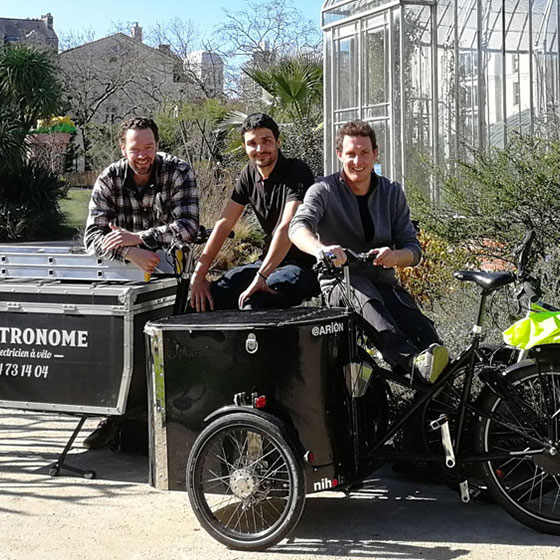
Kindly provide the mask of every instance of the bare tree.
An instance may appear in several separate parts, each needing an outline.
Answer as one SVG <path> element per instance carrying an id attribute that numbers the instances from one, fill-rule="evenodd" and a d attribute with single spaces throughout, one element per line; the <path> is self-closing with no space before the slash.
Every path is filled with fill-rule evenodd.
<path id="1" fill-rule="evenodd" d="M 87 43 L 95 41 L 96 37 L 95 31 L 91 28 L 85 28 L 68 31 L 70 32 L 61 32 L 59 35 L 59 50 L 62 52 L 78 47 Z"/>
<path id="2" fill-rule="evenodd" d="M 229 92 L 232 96 L 246 100 L 251 105 L 259 98 L 262 92 L 241 70 L 245 65 L 265 67 L 287 56 L 292 56 L 301 52 L 320 52 L 321 38 L 319 26 L 311 20 L 304 18 L 291 0 L 246 0 L 245 9 L 237 11 L 224 10 L 226 22 L 217 26 L 214 33 L 214 43 L 221 46 L 218 51 L 228 63 L 225 72 L 225 81 Z"/>
<path id="3" fill-rule="evenodd" d="M 161 22 L 150 28 L 147 38 L 148 44 L 161 49 L 166 49 L 181 60 L 180 79 L 192 86 L 191 90 L 196 97 L 210 98 L 221 97 L 223 93 L 223 63 L 217 49 L 209 38 L 201 36 L 199 29 L 195 22 L 191 19 L 185 20 L 178 16 L 166 22 Z"/>
<path id="4" fill-rule="evenodd" d="M 121 33 L 117 34 L 64 51 L 60 55 L 60 71 L 66 87 L 67 101 L 77 124 L 84 125 L 94 120 L 98 122 L 118 120 L 140 112 L 149 114 L 155 112 L 166 98 L 173 97 L 180 98 L 185 92 L 177 76 L 177 67 L 181 67 L 181 60 L 167 52 L 151 48 Z"/>
<path id="5" fill-rule="evenodd" d="M 79 129 L 77 141 L 80 153 L 89 154 L 98 135 L 93 134 L 91 125 L 104 126 L 111 130 L 116 122 L 134 115 L 155 114 L 166 99 L 178 101 L 186 95 L 185 86 L 176 77 L 182 66 L 182 60 L 170 53 L 148 47 L 139 39 L 134 39 L 122 33 L 92 41 L 86 41 L 92 36 L 82 32 L 76 32 L 64 38 L 64 45 L 79 45 L 62 52 L 59 57 L 60 74 L 64 85 L 67 106 Z"/>
<path id="6" fill-rule="evenodd" d="M 311 20 L 303 18 L 301 12 L 296 8 L 291 0 L 246 0 L 246 9 L 237 11 L 224 10 L 226 17 L 226 22 L 218 26 L 215 32 L 220 41 L 224 46 L 221 52 L 228 57 L 241 57 L 243 62 L 249 59 L 256 59 L 263 61 L 269 58 L 276 59 L 281 56 L 292 55 L 301 50 L 317 50 L 321 42 L 321 36 L 317 24 Z"/>

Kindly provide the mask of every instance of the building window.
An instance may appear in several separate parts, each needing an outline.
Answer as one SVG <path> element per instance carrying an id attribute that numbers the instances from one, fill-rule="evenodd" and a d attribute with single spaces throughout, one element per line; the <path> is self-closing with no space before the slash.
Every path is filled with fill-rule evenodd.
<path id="1" fill-rule="evenodd" d="M 105 110 L 105 123 L 109 124 L 113 124 L 116 118 L 116 108 L 114 107 L 106 107 Z"/>
<path id="2" fill-rule="evenodd" d="M 512 57 L 512 72 L 518 72 L 519 70 L 519 54 L 513 54 Z"/>
<path id="3" fill-rule="evenodd" d="M 514 82 L 513 85 L 513 102 L 514 106 L 518 106 L 520 103 L 520 83 L 518 82 Z"/>

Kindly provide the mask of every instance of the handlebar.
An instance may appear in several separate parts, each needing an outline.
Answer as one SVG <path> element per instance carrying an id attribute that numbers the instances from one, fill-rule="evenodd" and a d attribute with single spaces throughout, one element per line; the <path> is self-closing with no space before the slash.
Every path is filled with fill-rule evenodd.
<path id="1" fill-rule="evenodd" d="M 514 257 L 517 257 L 517 263 L 518 275 L 521 280 L 524 280 L 528 275 L 527 266 L 531 251 L 532 245 L 536 235 L 535 230 L 532 229 L 527 231 L 520 245 L 514 250 Z"/>
<path id="2" fill-rule="evenodd" d="M 321 252 L 318 258 L 318 262 L 312 267 L 313 271 L 317 273 L 323 273 L 328 272 L 335 275 L 340 271 L 342 267 L 338 267 L 334 265 L 334 261 L 335 257 L 334 253 L 329 251 L 330 252 Z M 366 263 L 371 261 L 376 256 L 378 251 L 374 249 L 368 252 L 357 252 L 348 248 L 343 248 L 343 250 L 346 255 L 347 259 L 346 263 L 341 266 L 346 266 L 351 263 L 355 262 Z"/>
<path id="3" fill-rule="evenodd" d="M 527 231 L 521 243 L 514 251 L 514 257 L 517 257 L 517 274 L 520 284 L 515 294 L 518 301 L 518 306 L 520 311 L 522 300 L 527 300 L 529 304 L 537 302 L 540 298 L 542 294 L 540 287 L 540 282 L 538 278 L 534 278 L 530 273 L 528 269 L 528 263 L 531 255 L 531 251 L 536 235 L 536 231 L 532 229 Z"/>
<path id="4" fill-rule="evenodd" d="M 193 251 L 191 245 L 201 245 L 206 243 L 210 236 L 213 230 L 212 228 L 206 228 L 200 224 L 195 238 L 189 242 L 184 241 L 176 235 L 171 244 L 164 249 L 164 259 L 172 268 L 174 272 L 154 272 L 151 277 L 158 278 L 181 277 L 183 273 L 189 273 L 190 269 L 187 265 L 188 261 L 194 264 L 193 257 Z M 235 231 L 230 231 L 227 237 L 233 239 L 235 236 Z"/>

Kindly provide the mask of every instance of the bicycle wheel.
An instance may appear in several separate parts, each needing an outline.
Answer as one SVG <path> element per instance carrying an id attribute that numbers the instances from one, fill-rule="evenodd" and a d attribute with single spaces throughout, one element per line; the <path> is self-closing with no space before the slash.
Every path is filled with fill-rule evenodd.
<path id="1" fill-rule="evenodd" d="M 303 470 L 291 447 L 278 427 L 267 420 L 252 414 L 237 413 L 216 419 L 199 435 L 190 452 L 187 467 L 187 489 L 192 508 L 203 528 L 218 541 L 232 548 L 242 550 L 263 550 L 284 538 L 296 525 L 303 511 L 305 499 L 305 488 Z"/>
<path id="2" fill-rule="evenodd" d="M 491 417 L 480 417 L 475 433 L 477 453 L 488 453 L 501 456 L 482 463 L 483 474 L 490 492 L 497 503 L 518 521 L 540 532 L 560 535 L 560 365 L 544 365 L 540 368 L 535 364 L 512 373 L 509 379 L 510 386 L 506 396 L 500 396 L 488 390 L 481 397 L 481 411 Z M 543 448 L 541 454 L 533 452 Z"/>

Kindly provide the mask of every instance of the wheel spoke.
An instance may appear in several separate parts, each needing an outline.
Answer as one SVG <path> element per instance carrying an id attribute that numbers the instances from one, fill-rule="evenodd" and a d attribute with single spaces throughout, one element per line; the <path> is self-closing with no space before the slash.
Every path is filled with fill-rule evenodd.
<path id="1" fill-rule="evenodd" d="M 197 483 L 188 485 L 189 495 L 195 506 L 193 510 L 205 528 L 220 540 L 231 546 L 249 550 L 253 547 L 252 543 L 274 542 L 282 538 L 283 533 L 293 526 L 294 518 L 298 519 L 303 506 L 304 490 L 301 469 L 287 443 L 265 430 L 260 424 L 268 427 L 269 423 L 247 415 L 246 423 L 227 423 L 220 418 L 216 422 L 221 428 L 213 431 L 208 428 L 209 434 L 203 443 L 195 442 L 198 449 L 195 466 L 188 469 L 190 474 Z"/>
<path id="2" fill-rule="evenodd" d="M 557 473 L 558 465 L 554 449 L 560 447 L 558 424 L 560 414 L 554 416 L 560 405 L 560 370 L 539 369 L 535 366 L 529 366 L 514 372 L 509 380 L 510 389 L 504 398 L 495 394 L 486 394 L 487 417 L 481 418 L 477 439 L 482 445 L 481 452 L 492 454 L 515 454 L 506 459 L 492 459 L 483 465 L 486 481 L 496 500 L 512 515 L 522 522 L 538 530 L 560 534 L 560 485 Z"/>

